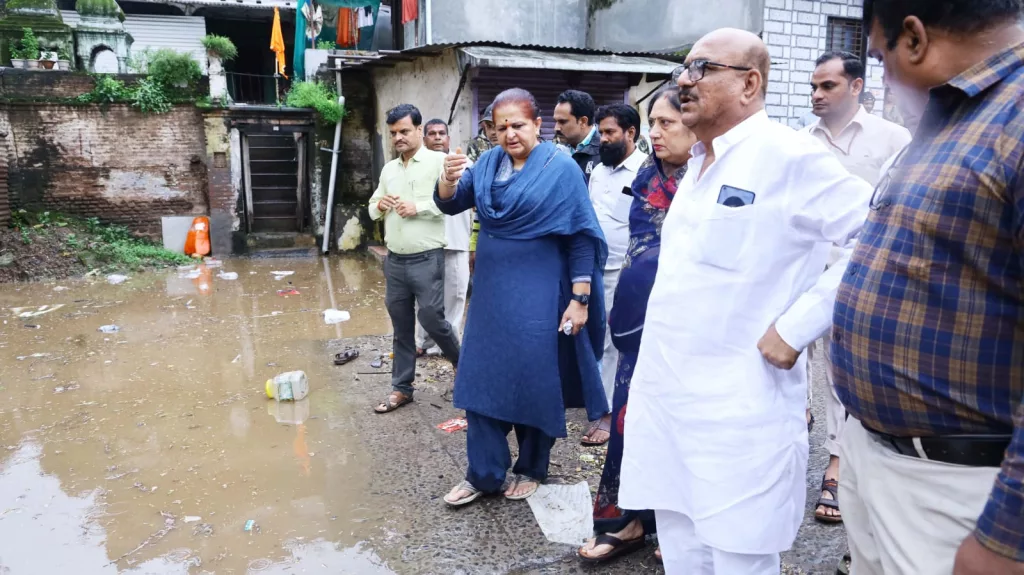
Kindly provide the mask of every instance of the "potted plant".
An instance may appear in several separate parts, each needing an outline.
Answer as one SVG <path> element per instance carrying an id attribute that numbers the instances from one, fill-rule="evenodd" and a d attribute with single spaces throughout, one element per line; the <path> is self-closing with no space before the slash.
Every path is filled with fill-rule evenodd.
<path id="1" fill-rule="evenodd" d="M 55 51 L 51 50 L 41 51 L 39 62 L 40 65 L 43 69 L 50 70 L 54 69 L 56 65 L 57 55 Z"/>
<path id="2" fill-rule="evenodd" d="M 57 65 L 59 71 L 69 71 L 71 68 L 72 56 L 67 46 L 65 45 L 59 47 Z"/>
<path id="3" fill-rule="evenodd" d="M 31 28 L 25 27 L 23 30 L 23 36 L 21 41 L 22 53 L 22 57 L 27 60 L 27 69 L 39 69 L 40 49 L 38 40 Z"/>
<path id="4" fill-rule="evenodd" d="M 207 34 L 201 41 L 209 56 L 216 58 L 223 62 L 230 61 L 237 57 L 237 49 L 233 42 L 227 37 L 211 34 Z"/>
<path id="5" fill-rule="evenodd" d="M 24 56 L 24 52 L 20 45 L 19 41 L 15 40 L 9 40 L 9 49 L 12 66 L 17 69 L 25 69 L 27 64 L 26 60 Z"/>

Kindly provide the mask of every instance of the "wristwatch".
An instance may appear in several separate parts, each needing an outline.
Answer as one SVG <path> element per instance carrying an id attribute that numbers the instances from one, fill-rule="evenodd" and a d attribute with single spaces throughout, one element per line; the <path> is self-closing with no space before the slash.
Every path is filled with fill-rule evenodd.
<path id="1" fill-rule="evenodd" d="M 576 294 L 574 293 L 571 299 L 579 303 L 585 307 L 589 305 L 590 298 L 590 294 Z"/>

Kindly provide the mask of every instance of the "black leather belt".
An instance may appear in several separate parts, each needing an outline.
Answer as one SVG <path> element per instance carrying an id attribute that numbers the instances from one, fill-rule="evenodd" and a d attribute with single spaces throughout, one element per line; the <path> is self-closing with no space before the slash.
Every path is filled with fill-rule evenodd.
<path id="1" fill-rule="evenodd" d="M 974 467 L 1000 467 L 1011 440 L 1012 435 L 953 435 L 912 438 L 895 436 L 867 429 L 881 444 L 901 455 L 951 464 Z"/>

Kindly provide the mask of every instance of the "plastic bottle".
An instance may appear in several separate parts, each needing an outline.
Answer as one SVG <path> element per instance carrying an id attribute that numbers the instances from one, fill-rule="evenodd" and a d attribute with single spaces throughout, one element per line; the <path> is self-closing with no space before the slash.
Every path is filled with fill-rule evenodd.
<path id="1" fill-rule="evenodd" d="M 308 380 L 306 374 L 302 371 L 294 371 L 280 374 L 266 382 L 265 390 L 268 398 L 275 399 L 279 401 L 298 401 L 303 399 L 308 395 L 309 389 Z"/>

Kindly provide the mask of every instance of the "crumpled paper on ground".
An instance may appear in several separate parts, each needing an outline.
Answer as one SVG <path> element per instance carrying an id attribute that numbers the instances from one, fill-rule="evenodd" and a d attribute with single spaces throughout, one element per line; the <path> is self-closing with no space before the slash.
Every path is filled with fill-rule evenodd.
<path id="1" fill-rule="evenodd" d="M 592 500 L 588 483 L 584 481 L 574 485 L 541 485 L 535 494 L 527 500 L 533 513 L 545 536 L 550 542 L 572 545 L 580 545 L 593 536 Z"/>

